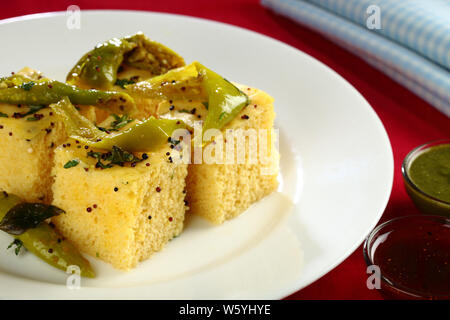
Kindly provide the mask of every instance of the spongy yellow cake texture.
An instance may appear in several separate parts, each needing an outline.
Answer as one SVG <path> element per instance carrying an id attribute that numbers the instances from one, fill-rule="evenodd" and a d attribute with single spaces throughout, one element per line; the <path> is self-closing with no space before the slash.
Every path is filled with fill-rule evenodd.
<path id="1" fill-rule="evenodd" d="M 261 90 L 239 85 L 239 88 L 249 96 L 250 102 L 222 131 L 224 135 L 227 130 L 248 129 L 261 130 L 266 130 L 268 139 L 267 144 L 267 150 L 265 160 L 258 158 L 257 164 L 249 161 L 250 150 L 247 143 L 244 163 L 238 163 L 236 156 L 237 148 L 235 148 L 235 164 L 191 164 L 188 169 L 187 186 L 187 197 L 189 205 L 189 212 L 203 217 L 215 224 L 220 224 L 227 220 L 239 215 L 253 203 L 276 190 L 278 185 L 277 179 L 279 155 L 275 147 L 276 136 L 272 131 L 275 115 L 273 107 L 273 98 Z M 258 139 L 256 148 L 259 156 L 262 140 Z"/>
<path id="2" fill-rule="evenodd" d="M 30 109 L 26 106 L 17 106 L 0 104 L 0 111 L 2 115 L 0 119 L 0 173 L 0 188 L 18 196 L 29 202 L 51 202 L 51 189 L 52 179 L 50 174 L 53 162 L 53 149 L 63 142 L 67 137 L 62 123 L 52 112 L 50 108 L 45 108 L 22 118 L 19 114 L 26 114 Z"/>
<path id="3" fill-rule="evenodd" d="M 185 180 L 187 173 L 187 165 L 171 163 L 168 158 L 171 149 L 165 144 L 160 150 L 147 154 L 148 158 L 133 167 L 128 164 L 105 169 L 95 168 L 96 160 L 86 156 L 88 150 L 73 141 L 55 149 L 55 163 L 52 173 L 54 177 L 53 192 L 54 197 L 53 204 L 63 209 L 66 213 L 52 219 L 56 227 L 82 251 L 112 264 L 115 268 L 127 270 L 136 266 L 138 262 L 147 259 L 155 252 L 161 250 L 167 242 L 182 232 L 185 213 Z M 64 168 L 65 164 L 72 160 L 78 160 L 79 164 L 70 168 Z"/>

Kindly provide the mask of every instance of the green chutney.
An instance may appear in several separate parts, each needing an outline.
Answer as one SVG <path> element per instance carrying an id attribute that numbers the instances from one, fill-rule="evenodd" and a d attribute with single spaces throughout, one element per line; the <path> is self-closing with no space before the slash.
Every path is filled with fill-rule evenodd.
<path id="1" fill-rule="evenodd" d="M 432 147 L 421 153 L 413 159 L 408 171 L 408 174 L 412 182 L 423 192 L 439 200 L 450 203 L 450 144 L 445 144 Z"/>

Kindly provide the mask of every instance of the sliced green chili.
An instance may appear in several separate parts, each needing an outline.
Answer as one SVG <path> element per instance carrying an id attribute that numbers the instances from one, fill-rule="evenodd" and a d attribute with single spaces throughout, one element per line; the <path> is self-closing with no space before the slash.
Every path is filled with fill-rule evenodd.
<path id="1" fill-rule="evenodd" d="M 115 38 L 100 44 L 81 58 L 68 74 L 67 79 L 68 83 L 84 87 L 93 87 L 106 90 L 111 89 L 117 80 L 117 74 L 120 67 L 129 66 L 149 71 L 153 75 L 157 75 L 165 73 L 171 69 L 180 67 L 184 65 L 184 59 L 173 51 L 165 46 L 149 39 L 141 33 L 119 39 Z M 123 84 L 119 80 L 119 85 Z"/>
<path id="2" fill-rule="evenodd" d="M 29 228 L 19 235 L 14 235 L 15 239 L 19 240 L 27 250 L 35 255 L 50 265 L 66 272 L 69 266 L 74 265 L 79 266 L 82 276 L 93 278 L 95 274 L 90 264 L 78 251 L 72 244 L 61 235 L 50 225 L 45 222 L 41 222 L 34 227 Z M 19 206 L 26 207 L 27 209 L 32 208 L 34 204 L 28 204 L 18 197 L 1 191 L 0 196 L 0 221 L 2 221 L 7 214 L 11 214 L 12 210 L 18 210 Z"/>
<path id="3" fill-rule="evenodd" d="M 92 89 L 83 89 L 57 81 L 44 78 L 39 80 L 33 81 L 34 85 L 30 86 L 26 89 L 22 86 L 30 80 L 22 75 L 15 75 L 11 77 L 0 79 L 0 102 L 11 104 L 36 105 L 47 105 L 58 102 L 64 97 L 68 97 L 73 104 L 82 105 L 93 105 L 107 109 L 112 112 L 119 113 L 133 113 L 135 110 L 134 100 L 125 92 L 103 91 Z"/>
<path id="4" fill-rule="evenodd" d="M 220 129 L 234 118 L 249 102 L 248 96 L 231 83 L 218 74 L 197 62 L 195 62 L 184 67 L 172 70 L 162 75 L 131 85 L 125 86 L 130 94 L 147 98 L 160 99 L 195 99 L 200 100 L 208 106 L 208 113 L 204 122 L 203 131 L 212 128 Z"/>
<path id="5" fill-rule="evenodd" d="M 109 134 L 99 129 L 91 122 L 80 114 L 66 97 L 59 102 L 50 106 L 54 112 L 60 116 L 64 123 L 68 134 L 71 138 L 76 139 L 92 147 L 101 149 L 112 150 L 114 146 L 130 152 L 147 151 L 151 151 L 156 149 L 166 142 L 173 132 L 177 129 L 186 127 L 184 123 L 180 120 L 158 119 L 151 117 L 142 121 L 136 121 L 128 127 L 125 127 L 121 130 L 113 132 Z"/>

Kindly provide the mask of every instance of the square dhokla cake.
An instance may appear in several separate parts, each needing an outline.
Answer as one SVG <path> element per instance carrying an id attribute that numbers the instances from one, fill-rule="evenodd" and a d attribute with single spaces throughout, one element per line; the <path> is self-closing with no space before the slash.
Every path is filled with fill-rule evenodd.
<path id="1" fill-rule="evenodd" d="M 1 115 L 0 120 L 0 185 L 1 189 L 18 196 L 29 202 L 51 202 L 51 186 L 52 182 L 51 173 L 53 161 L 53 149 L 67 139 L 63 123 L 52 112 L 50 108 L 46 107 L 26 116 L 22 116 L 30 111 L 29 106 L 0 104 Z"/>
<path id="2" fill-rule="evenodd" d="M 0 188 L 18 196 L 29 202 L 39 202 L 50 203 L 52 199 L 51 188 L 52 182 L 51 171 L 53 164 L 54 149 L 65 141 L 67 137 L 63 123 L 49 107 L 42 106 L 13 105 L 0 103 L 0 170 L 2 174 L 0 178 Z M 43 77 L 40 72 L 29 67 L 25 67 L 17 73 L 33 80 L 37 80 Z M 95 116 L 94 107 L 90 106 L 78 106 L 81 113 L 91 119 Z"/>
<path id="3" fill-rule="evenodd" d="M 279 154 L 275 147 L 276 136 L 272 130 L 275 116 L 273 105 L 273 98 L 263 91 L 254 88 L 238 85 L 239 88 L 249 96 L 250 102 L 236 117 L 221 130 L 225 138 L 227 129 L 237 133 L 237 129 L 248 130 L 254 130 L 258 133 L 260 129 L 265 130 L 267 134 L 267 152 L 262 152 L 266 156 L 265 162 L 259 157 L 262 139 L 258 138 L 256 149 L 259 158 L 256 163 L 251 162 L 249 157 L 250 153 L 247 139 L 246 146 L 245 159 L 242 164 L 237 161 L 238 148 L 234 147 L 234 163 L 228 164 L 190 164 L 188 169 L 187 186 L 187 198 L 189 205 L 189 212 L 203 217 L 215 224 L 219 224 L 240 214 L 254 203 L 277 189 L 278 183 L 277 178 L 278 174 Z"/>
<path id="4" fill-rule="evenodd" d="M 163 146 L 160 150 L 145 154 L 146 159 L 133 166 L 127 164 L 104 169 L 96 168 L 96 159 L 87 156 L 88 149 L 73 140 L 55 149 L 55 164 L 52 172 L 54 177 L 53 192 L 54 197 L 53 204 L 63 209 L 66 213 L 52 219 L 56 227 L 82 251 L 110 263 L 116 268 L 126 270 L 135 267 L 139 261 L 145 260 L 155 252 L 161 250 L 168 241 L 182 232 L 185 213 L 185 180 L 187 173 L 187 165 L 173 163 L 167 158 L 171 150 L 168 144 Z M 65 164 L 72 160 L 79 160 L 78 165 L 64 169 Z"/>
<path id="5" fill-rule="evenodd" d="M 219 224 L 238 215 L 247 209 L 250 205 L 276 190 L 278 185 L 277 177 L 278 175 L 279 155 L 275 146 L 276 136 L 273 130 L 275 116 L 272 97 L 261 90 L 241 85 L 234 84 L 249 96 L 250 102 L 240 113 L 221 130 L 226 144 L 231 142 L 226 140 L 227 131 L 231 130 L 237 135 L 241 128 L 243 133 L 253 130 L 258 136 L 256 142 L 257 162 L 252 162 L 250 157 L 249 138 L 245 137 L 245 161 L 238 161 L 238 147 L 234 148 L 234 161 L 229 164 L 221 163 L 206 163 L 204 158 L 201 163 L 195 163 L 195 154 L 191 155 L 191 163 L 188 167 L 188 174 L 186 184 L 189 212 L 203 217 L 215 224 Z M 194 127 L 194 121 L 200 121 L 205 119 L 208 112 L 204 104 L 198 101 L 166 101 L 158 103 L 149 99 L 139 106 L 146 116 L 153 113 L 162 118 L 180 119 Z M 262 131 L 267 134 L 267 140 L 261 139 L 258 134 Z M 263 153 L 262 147 L 263 141 L 268 150 Z M 203 153 L 209 144 L 203 147 Z M 235 138 L 235 147 L 237 144 L 237 138 Z M 264 159 L 260 155 L 264 155 Z"/>

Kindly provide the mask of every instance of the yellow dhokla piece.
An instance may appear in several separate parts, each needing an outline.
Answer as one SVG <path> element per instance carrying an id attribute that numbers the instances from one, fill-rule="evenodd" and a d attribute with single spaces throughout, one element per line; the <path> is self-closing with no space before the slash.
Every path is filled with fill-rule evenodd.
<path id="1" fill-rule="evenodd" d="M 267 158 L 264 164 L 259 160 L 256 164 L 249 162 L 248 142 L 246 146 L 247 150 L 244 163 L 238 163 L 236 158 L 237 148 L 235 148 L 235 164 L 191 164 L 188 169 L 187 186 L 187 197 L 189 205 L 189 212 L 203 217 L 215 224 L 219 224 L 240 214 L 253 203 L 276 190 L 278 185 L 277 179 L 279 156 L 275 146 L 275 135 L 271 133 L 275 116 L 272 97 L 260 90 L 239 85 L 239 88 L 249 96 L 251 102 L 236 117 L 221 130 L 225 137 L 226 130 L 234 130 L 241 129 L 245 130 L 254 129 L 257 133 L 259 129 L 267 130 L 269 142 L 267 142 Z M 257 150 L 259 155 L 261 140 L 258 140 Z"/>
<path id="2" fill-rule="evenodd" d="M 52 199 L 51 189 L 52 179 L 50 174 L 53 164 L 54 149 L 65 141 L 67 137 L 62 121 L 47 107 L 41 109 L 37 106 L 33 106 L 36 112 L 31 112 L 30 107 L 25 105 L 12 105 L 0 103 L 0 169 L 2 173 L 0 180 L 0 188 L 8 192 L 15 194 L 29 202 L 39 202 L 50 203 Z M 43 77 L 39 71 L 26 67 L 16 73 L 36 81 Z M 94 114 L 94 107 L 88 106 L 79 106 L 80 112 L 91 119 Z"/>
<path id="3" fill-rule="evenodd" d="M 0 111 L 3 115 L 0 119 L 0 170 L 1 174 L 0 181 L 0 188 L 18 196 L 29 202 L 51 202 L 51 189 L 52 179 L 50 174 L 53 162 L 53 149 L 63 142 L 67 137 L 63 125 L 56 116 L 52 113 L 50 108 L 44 108 L 24 117 L 20 117 L 18 113 L 25 114 L 30 110 L 27 106 L 20 106 L 0 104 Z"/>
<path id="4" fill-rule="evenodd" d="M 53 149 L 67 138 L 62 124 L 49 108 L 41 109 L 24 117 L 24 114 L 29 113 L 30 107 L 23 105 L 12 105 L 0 103 L 0 170 L 3 174 L 0 178 L 0 188 L 10 193 L 14 193 L 25 200 L 31 202 L 51 202 L 51 180 L 50 173 L 53 161 Z M 42 78 L 41 72 L 28 67 L 26 67 L 16 73 L 34 80 Z"/>
<path id="5" fill-rule="evenodd" d="M 54 177 L 53 191 L 54 197 L 53 204 L 63 209 L 66 213 L 52 219 L 56 227 L 82 251 L 112 264 L 115 268 L 127 270 L 136 266 L 138 262 L 147 259 L 155 252 L 161 250 L 166 243 L 182 231 L 185 212 L 185 180 L 187 173 L 187 165 L 171 163 L 168 159 L 168 154 L 171 150 L 167 144 L 159 150 L 148 154 L 148 158 L 138 163 L 133 167 L 128 164 L 122 167 L 116 165 L 111 168 L 103 169 L 95 168 L 96 160 L 86 155 L 89 150 L 72 141 L 70 145 L 62 146 L 55 149 L 55 164 L 52 173 Z M 67 169 L 63 166 L 68 162 L 75 159 L 79 161 L 78 165 Z"/>

